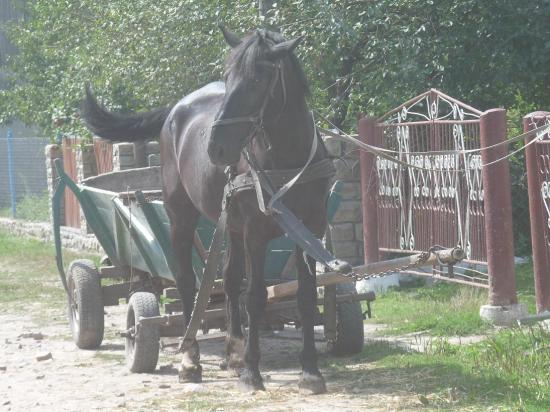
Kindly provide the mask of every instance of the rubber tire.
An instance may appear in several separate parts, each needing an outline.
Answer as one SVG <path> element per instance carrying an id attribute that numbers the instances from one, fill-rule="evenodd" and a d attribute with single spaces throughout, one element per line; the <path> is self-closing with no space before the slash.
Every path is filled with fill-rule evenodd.
<path id="1" fill-rule="evenodd" d="M 134 373 L 148 373 L 154 371 L 158 362 L 160 345 L 160 332 L 158 326 L 152 325 L 146 327 L 140 326 L 134 338 L 126 337 L 125 342 L 126 362 L 130 371 Z M 136 292 L 131 297 L 128 304 L 127 319 L 126 325 L 128 329 L 138 324 L 140 317 L 151 317 L 160 315 L 158 302 L 156 297 L 153 293 L 147 292 Z"/>
<path id="2" fill-rule="evenodd" d="M 74 342 L 81 349 L 94 349 L 100 347 L 104 334 L 104 307 L 103 303 L 100 277 L 96 267 L 92 261 L 86 259 L 74 260 L 69 266 L 67 282 L 69 288 L 68 307 L 68 316 Z"/>
<path id="3" fill-rule="evenodd" d="M 353 355 L 361 352 L 364 345 L 364 329 L 362 308 L 359 300 L 352 302 L 345 302 L 337 304 L 336 340 L 330 349 L 331 354 L 338 356 Z M 337 295 L 348 294 L 356 294 L 355 283 L 343 283 L 337 285 L 336 289 Z"/>

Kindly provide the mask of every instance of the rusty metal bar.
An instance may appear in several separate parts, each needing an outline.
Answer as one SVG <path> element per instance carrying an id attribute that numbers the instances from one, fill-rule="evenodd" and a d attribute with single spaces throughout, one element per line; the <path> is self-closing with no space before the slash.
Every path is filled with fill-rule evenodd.
<path id="1" fill-rule="evenodd" d="M 431 89 L 430 92 L 434 93 L 453 103 L 455 103 L 462 107 L 467 109 L 476 114 L 481 116 L 482 112 L 477 109 L 462 102 L 440 91 L 435 89 Z"/>
<path id="2" fill-rule="evenodd" d="M 417 121 L 394 123 L 388 123 L 383 125 L 389 128 L 394 128 L 402 126 L 411 126 L 428 125 L 437 124 L 448 125 L 452 125 L 456 124 L 463 125 L 478 124 L 480 120 L 476 119 L 469 119 L 467 120 L 431 120 Z"/>
<path id="3" fill-rule="evenodd" d="M 545 230 L 548 226 L 548 221 L 544 211 L 545 207 L 541 192 L 542 182 L 546 176 L 539 172 L 538 161 L 539 156 L 538 149 L 539 143 L 527 145 L 534 137 L 525 138 L 526 147 L 525 152 L 528 183 L 529 208 L 534 271 L 535 290 L 537 313 L 541 313 L 550 309 L 550 266 L 547 242 L 545 238 Z M 523 119 L 523 124 L 524 132 L 531 130 L 543 124 L 547 118 L 550 118 L 550 112 L 543 112 L 539 111 L 526 115 Z"/>
<path id="4" fill-rule="evenodd" d="M 465 280 L 458 278 L 452 278 L 432 273 L 417 271 L 404 271 L 403 274 L 418 276 L 428 277 L 433 279 L 440 280 L 460 284 L 488 289 L 489 285 L 484 283 Z"/>
<path id="5" fill-rule="evenodd" d="M 489 296 L 490 304 L 494 306 L 512 305 L 517 303 L 515 276 L 512 217 L 509 164 L 507 160 L 503 160 L 482 169 L 484 192 L 485 214 L 485 228 L 487 247 L 487 255 L 490 291 Z M 480 129 L 481 147 L 487 147 L 506 140 L 506 111 L 502 109 L 491 109 L 481 115 Z M 506 145 L 501 145 L 488 150 L 483 150 L 481 154 L 482 162 L 486 164 L 506 156 L 508 149 Z"/>
<path id="6" fill-rule="evenodd" d="M 353 272 L 359 275 L 380 273 L 406 267 L 410 268 L 415 267 L 430 266 L 441 263 L 448 264 L 454 264 L 460 261 L 464 258 L 464 251 L 460 248 L 443 249 L 436 252 L 431 252 L 429 256 L 426 260 L 422 260 L 424 254 L 417 254 L 391 260 L 369 263 L 353 268 Z M 298 281 L 291 281 L 271 286 L 267 288 L 268 296 L 268 302 L 290 296 L 294 295 L 298 288 Z M 330 272 L 317 275 L 317 286 L 323 286 L 354 281 L 354 279 L 336 272 Z"/>

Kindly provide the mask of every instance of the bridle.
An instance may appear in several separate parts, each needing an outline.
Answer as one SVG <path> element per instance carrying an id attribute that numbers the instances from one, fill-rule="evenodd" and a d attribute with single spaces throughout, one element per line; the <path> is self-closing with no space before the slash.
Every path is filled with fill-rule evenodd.
<path id="1" fill-rule="evenodd" d="M 274 97 L 275 89 L 280 80 L 283 97 L 283 102 L 280 111 L 276 118 L 277 119 L 280 117 L 286 106 L 287 94 L 282 62 L 280 61 L 276 63 L 266 61 L 262 61 L 257 63 L 274 69 L 274 74 L 270 82 L 269 87 L 262 103 L 256 115 L 250 116 L 244 116 L 217 120 L 213 122 L 212 129 L 221 126 L 243 123 L 250 123 L 251 127 L 249 132 L 245 139 L 244 147 L 248 146 L 254 137 L 260 132 L 262 137 L 263 137 L 267 140 L 266 144 L 270 147 L 270 143 L 264 128 L 264 120 L 265 112 L 269 103 L 270 99 Z"/>
<path id="2" fill-rule="evenodd" d="M 256 115 L 252 116 L 244 116 L 217 120 L 212 123 L 212 129 L 220 126 L 244 123 L 251 123 L 251 128 L 244 141 L 242 152 L 250 168 L 250 172 L 260 211 L 266 215 L 281 213 L 275 206 L 280 198 L 298 182 L 311 163 L 317 151 L 318 143 L 315 123 L 312 112 L 311 117 L 313 128 L 313 137 L 309 155 L 305 165 L 297 171 L 293 178 L 277 189 L 273 184 L 267 173 L 260 167 L 251 146 L 252 140 L 256 137 L 263 138 L 268 151 L 271 145 L 264 127 L 264 115 L 270 100 L 274 95 L 275 89 L 280 80 L 283 96 L 283 102 L 276 120 L 280 117 L 286 107 L 287 95 L 282 62 L 273 63 L 265 61 L 257 63 L 274 68 L 274 73 L 261 106 Z M 226 173 L 228 180 L 221 209 L 226 207 L 232 191 L 235 187 L 230 183 L 235 176 L 231 171 L 233 167 L 227 166 Z M 271 196 L 267 205 L 264 199 L 263 192 L 264 190 Z M 326 169 L 333 175 L 333 166 L 331 161 Z"/>

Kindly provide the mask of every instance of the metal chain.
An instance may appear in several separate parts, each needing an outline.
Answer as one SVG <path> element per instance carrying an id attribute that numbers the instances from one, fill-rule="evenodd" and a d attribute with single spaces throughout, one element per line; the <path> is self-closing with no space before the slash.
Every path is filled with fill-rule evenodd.
<path id="1" fill-rule="evenodd" d="M 436 254 L 437 259 L 439 263 L 443 265 L 441 261 L 440 263 L 439 257 L 436 252 L 439 250 L 444 249 L 441 245 L 435 245 L 430 248 L 427 252 L 423 252 L 419 255 L 418 259 L 398 268 L 394 268 L 379 272 L 370 274 L 358 274 L 354 272 L 351 272 L 347 274 L 342 273 L 341 276 L 352 278 L 356 282 L 363 280 L 388 276 L 394 273 L 402 272 L 427 262 L 427 261 L 432 253 Z"/>

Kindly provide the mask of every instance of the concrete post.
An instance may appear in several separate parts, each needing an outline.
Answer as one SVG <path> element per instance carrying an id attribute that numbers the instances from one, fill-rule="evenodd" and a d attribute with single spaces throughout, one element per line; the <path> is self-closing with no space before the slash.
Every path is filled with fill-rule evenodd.
<path id="1" fill-rule="evenodd" d="M 501 326 L 511 326 L 518 318 L 527 315 L 526 306 L 517 302 L 515 277 L 510 177 L 508 160 L 505 159 L 484 167 L 482 171 L 484 194 L 485 227 L 487 247 L 487 256 L 489 279 L 489 305 L 482 306 L 480 310 L 480 316 L 491 323 Z M 494 145 L 506 140 L 506 111 L 502 109 L 492 109 L 483 113 L 480 118 L 480 139 L 482 148 Z M 507 155 L 508 151 L 507 145 L 501 145 L 488 150 L 481 150 L 482 164 L 486 165 Z"/>
<path id="2" fill-rule="evenodd" d="M 529 206 L 534 272 L 535 289 L 537 313 L 539 313 L 550 310 L 550 265 L 544 229 L 548 224 L 548 218 L 544 212 L 545 207 L 543 202 L 541 190 L 541 183 L 539 179 L 539 169 L 537 155 L 537 143 L 527 146 L 536 136 L 530 136 L 525 139 L 526 146 L 525 150 L 526 164 L 528 183 Z M 525 132 L 544 125 L 546 119 L 550 117 L 550 112 L 543 112 L 539 111 L 526 115 L 523 119 L 523 126 Z"/>
<path id="3" fill-rule="evenodd" d="M 378 189 L 378 185 L 376 167 L 376 159 L 374 154 L 361 149 L 360 156 L 361 184 L 363 227 L 364 251 L 364 259 L 365 263 L 371 263 L 379 260 L 378 229 L 378 207 L 377 203 Z M 358 122 L 358 131 L 360 140 L 371 145 L 375 145 L 376 118 L 361 117 Z"/>

